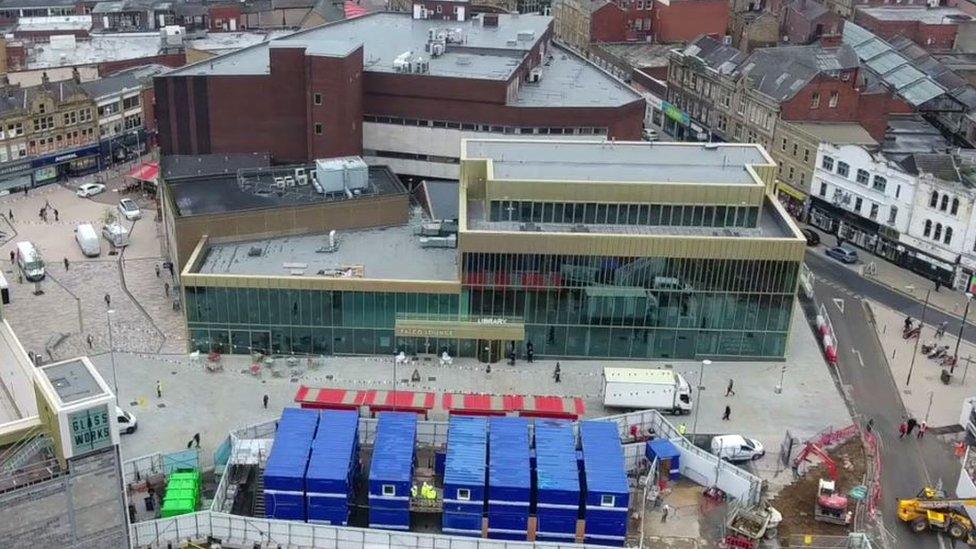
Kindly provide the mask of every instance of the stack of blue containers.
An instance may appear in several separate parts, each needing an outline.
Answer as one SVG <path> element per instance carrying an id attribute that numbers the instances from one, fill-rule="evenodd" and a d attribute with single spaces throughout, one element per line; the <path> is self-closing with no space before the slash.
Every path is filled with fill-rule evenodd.
<path id="1" fill-rule="evenodd" d="M 454 416 L 449 421 L 443 492 L 443 532 L 451 534 L 480 537 L 482 533 L 482 524 L 486 495 L 486 478 L 488 443 L 487 427 L 488 423 L 486 418 L 478 417 Z"/>
<path id="2" fill-rule="evenodd" d="M 490 419 L 488 499 L 488 537 L 494 539 L 517 540 L 527 540 L 531 493 L 530 448 L 529 424 L 526 419 L 515 417 L 496 417 Z"/>
<path id="3" fill-rule="evenodd" d="M 580 492 L 579 473 L 576 456 L 576 441 L 572 424 L 567 421 L 535 421 L 536 473 L 536 514 L 537 520 L 536 541 L 574 542 L 576 536 L 577 521 L 580 515 Z"/>
<path id="4" fill-rule="evenodd" d="M 397 412 L 381 412 L 379 416 L 368 481 L 369 487 L 369 527 L 374 528 L 401 530 L 410 530 L 410 493 L 413 475 L 414 451 L 417 427 L 417 417 L 415 413 Z"/>
<path id="5" fill-rule="evenodd" d="M 629 497 L 629 491 L 625 460 L 616 423 L 602 421 L 585 421 L 580 423 L 580 435 L 584 464 L 585 496 L 585 543 L 624 546 L 627 528 Z"/>
<path id="6" fill-rule="evenodd" d="M 330 410 L 321 412 L 318 430 L 318 435 L 312 443 L 311 454 L 305 480 L 308 522 L 336 525 L 347 525 L 349 514 L 349 504 L 353 494 L 354 480 L 358 462 L 358 431 L 359 417 L 358 412 L 345 410 Z"/>
<path id="7" fill-rule="evenodd" d="M 312 442 L 315 437 L 319 418 L 318 411 L 290 408 L 283 411 L 264 473 L 264 494 L 267 518 L 294 520 L 306 520 L 304 487 L 304 482 Z"/>

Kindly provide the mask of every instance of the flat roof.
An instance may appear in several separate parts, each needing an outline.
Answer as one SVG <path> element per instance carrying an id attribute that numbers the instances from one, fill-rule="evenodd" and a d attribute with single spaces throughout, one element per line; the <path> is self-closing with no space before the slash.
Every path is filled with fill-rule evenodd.
<path id="1" fill-rule="evenodd" d="M 926 24 L 958 24 L 974 19 L 958 8 L 950 7 L 937 7 L 933 8 L 926 5 L 910 6 L 893 7 L 889 6 L 865 7 L 857 7 L 857 11 L 860 11 L 878 20 L 899 21 L 919 21 Z"/>
<path id="2" fill-rule="evenodd" d="M 638 93 L 602 69 L 566 49 L 554 45 L 551 51 L 553 57 L 549 64 L 544 66 L 541 79 L 535 83 L 528 82 L 523 83 L 516 98 L 509 104 L 524 107 L 546 106 L 571 107 L 602 106 L 608 104 L 625 104 L 641 98 Z"/>
<path id="3" fill-rule="evenodd" d="M 85 363 L 79 359 L 71 360 L 42 367 L 40 371 L 49 381 L 63 404 L 68 405 L 78 401 L 105 394 L 95 378 L 88 369 Z"/>
<path id="4" fill-rule="evenodd" d="M 462 156 L 467 159 L 482 158 L 492 160 L 493 179 L 548 181 L 581 181 L 637 183 L 685 183 L 757 185 L 762 184 L 745 170 L 747 165 L 773 164 L 758 145 L 728 144 L 689 144 L 650 142 L 572 141 L 483 140 L 464 140 Z"/>
<path id="5" fill-rule="evenodd" d="M 31 17 L 21 17 L 17 21 L 14 31 L 27 32 L 31 31 L 78 30 L 90 30 L 92 26 L 92 19 L 90 15 L 75 15 L 71 16 Z"/>
<path id="6" fill-rule="evenodd" d="M 290 35 L 295 31 L 289 30 L 273 30 L 265 32 L 258 31 L 248 32 L 223 32 L 207 33 L 204 37 L 191 40 L 188 46 L 193 49 L 217 53 L 225 53 L 237 50 L 270 40 Z"/>
<path id="7" fill-rule="evenodd" d="M 866 146 L 877 146 L 878 142 L 860 124 L 847 122 L 833 123 L 805 122 L 787 122 L 792 126 L 820 140 L 839 145 L 844 144 L 852 144 Z"/>
<path id="8" fill-rule="evenodd" d="M 362 278 L 368 279 L 454 281 L 458 280 L 457 249 L 422 248 L 412 224 L 372 229 L 337 231 L 338 250 L 329 254 L 318 251 L 328 246 L 328 234 L 314 234 L 211 245 L 196 272 L 203 274 L 318 277 L 320 271 L 330 272 L 350 267 L 363 267 Z M 248 255 L 255 248 L 262 250 L 259 256 Z"/>
<path id="9" fill-rule="evenodd" d="M 658 368 L 637 368 L 615 367 L 604 367 L 604 375 L 607 381 L 613 382 L 654 383 L 673 383 L 675 380 L 675 370 Z"/>
<path id="10" fill-rule="evenodd" d="M 367 187 L 358 194 L 351 197 L 342 192 L 338 193 L 319 194 L 312 185 L 296 186 L 279 189 L 274 186 L 274 177 L 294 174 L 295 168 L 304 168 L 308 174 L 315 171 L 315 164 L 300 166 L 280 166 L 261 168 L 248 168 L 231 174 L 177 181 L 168 184 L 178 215 L 183 217 L 207 214 L 217 214 L 286 206 L 293 206 L 353 200 L 382 195 L 398 194 L 406 192 L 401 182 L 386 166 L 369 166 L 368 171 L 369 179 Z"/>

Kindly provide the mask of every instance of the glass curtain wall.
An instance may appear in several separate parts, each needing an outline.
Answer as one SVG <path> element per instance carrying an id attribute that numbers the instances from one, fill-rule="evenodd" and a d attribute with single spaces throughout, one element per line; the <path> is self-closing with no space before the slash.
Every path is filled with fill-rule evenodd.
<path id="1" fill-rule="evenodd" d="M 394 335 L 394 326 L 397 313 L 416 313 L 428 315 L 458 315 L 458 295 L 436 294 L 204 287 L 186 287 L 186 307 L 191 347 L 205 352 L 214 350 L 226 353 L 244 354 L 252 352 L 283 354 L 392 354 L 395 348 L 412 347 L 403 349 L 411 353 L 445 348 L 454 355 L 454 341 L 397 341 Z"/>
<path id="2" fill-rule="evenodd" d="M 705 356 L 780 358 L 784 357 L 794 298 L 798 263 L 782 261 L 647 258 L 514 254 L 471 253 L 463 255 L 463 305 L 471 315 L 525 317 L 526 335 L 538 355 L 628 358 L 675 358 L 690 359 Z"/>

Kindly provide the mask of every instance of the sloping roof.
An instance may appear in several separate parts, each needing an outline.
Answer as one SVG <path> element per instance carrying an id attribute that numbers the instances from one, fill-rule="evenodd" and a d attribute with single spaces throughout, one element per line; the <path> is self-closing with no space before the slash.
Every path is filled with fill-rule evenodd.
<path id="1" fill-rule="evenodd" d="M 824 48 L 819 45 L 759 48 L 741 66 L 741 72 L 750 79 L 753 88 L 777 101 L 784 101 L 789 99 L 820 73 L 858 68 L 858 59 L 853 49 L 846 45 L 835 48 Z"/>
<path id="2" fill-rule="evenodd" d="M 920 174 L 924 173 L 932 175 L 943 181 L 956 182 L 960 182 L 960 177 L 958 169 L 952 155 L 948 154 L 917 153 L 906 157 L 900 164 L 907 171 L 912 174 Z"/>
<path id="3" fill-rule="evenodd" d="M 136 89 L 142 87 L 144 80 L 171 70 L 170 68 L 156 64 L 150 64 L 144 66 L 128 69 L 107 77 L 81 83 L 82 87 L 95 99 L 117 93 L 127 89 Z"/>
<path id="4" fill-rule="evenodd" d="M 315 0 L 271 0 L 272 9 L 292 9 L 311 8 L 315 5 Z"/>
<path id="5" fill-rule="evenodd" d="M 801 15 L 806 19 L 811 21 L 825 14 L 830 13 L 830 10 L 822 4 L 813 0 L 795 0 L 789 4 L 789 9 Z"/>
<path id="6" fill-rule="evenodd" d="M 697 38 L 680 51 L 683 55 L 696 58 L 710 68 L 722 74 L 730 74 L 746 59 L 746 55 L 739 50 L 709 36 L 703 35 Z"/>
<path id="7" fill-rule="evenodd" d="M 346 18 L 345 4 L 344 0 L 317 0 L 309 12 L 303 19 L 303 23 L 313 14 L 317 15 L 322 18 L 325 22 L 330 22 L 342 20 Z"/>

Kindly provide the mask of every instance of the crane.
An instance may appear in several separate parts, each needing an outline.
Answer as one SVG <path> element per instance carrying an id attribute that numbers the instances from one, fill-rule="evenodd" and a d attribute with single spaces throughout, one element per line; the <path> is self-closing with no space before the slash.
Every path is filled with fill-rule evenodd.
<path id="1" fill-rule="evenodd" d="M 976 536 L 973 523 L 963 508 L 968 506 L 976 508 L 976 498 L 947 498 L 943 492 L 934 488 L 926 487 L 917 494 L 915 498 L 899 500 L 898 509 L 898 516 L 901 521 L 909 523 L 913 532 L 920 533 L 930 529 L 946 533 L 954 539 L 964 540 L 967 544 L 976 544 Z"/>

